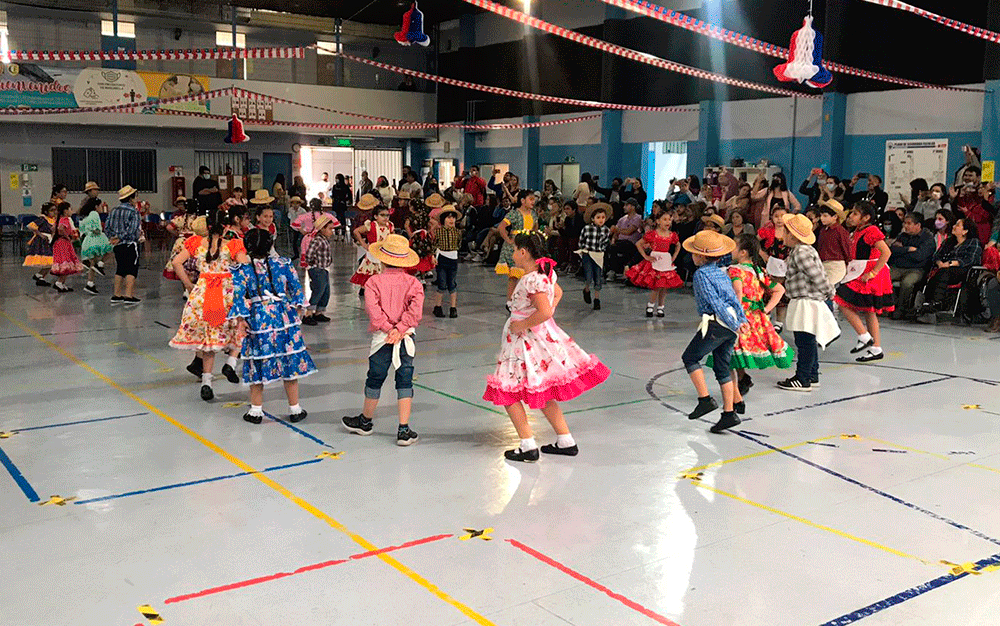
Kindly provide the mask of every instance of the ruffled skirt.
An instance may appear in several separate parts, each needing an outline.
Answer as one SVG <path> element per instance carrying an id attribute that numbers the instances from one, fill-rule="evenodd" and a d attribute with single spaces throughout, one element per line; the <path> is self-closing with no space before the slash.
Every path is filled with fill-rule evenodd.
<path id="1" fill-rule="evenodd" d="M 644 259 L 638 264 L 630 268 L 626 273 L 626 278 L 633 284 L 639 287 L 650 289 L 672 289 L 682 287 L 683 283 L 676 271 L 660 271 L 653 269 L 652 265 L 649 261 Z"/>

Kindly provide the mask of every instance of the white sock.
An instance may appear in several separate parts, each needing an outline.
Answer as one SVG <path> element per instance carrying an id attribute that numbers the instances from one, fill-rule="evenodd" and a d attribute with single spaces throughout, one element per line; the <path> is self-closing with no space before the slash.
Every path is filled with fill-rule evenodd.
<path id="1" fill-rule="evenodd" d="M 103 261 L 98 261 L 96 266 L 103 269 L 105 265 Z"/>
<path id="2" fill-rule="evenodd" d="M 253 416 L 263 416 L 263 410 L 262 405 L 254 405 L 250 404 L 250 409 L 248 413 Z"/>
<path id="3" fill-rule="evenodd" d="M 202 384 L 204 385 L 211 386 L 213 377 L 212 373 L 208 372 L 202 374 Z"/>
<path id="4" fill-rule="evenodd" d="M 530 438 L 521 440 L 520 449 L 523 452 L 529 451 L 537 449 L 537 445 L 534 438 Z"/>
<path id="5" fill-rule="evenodd" d="M 652 311 L 654 308 L 654 304 L 650 303 L 647 303 L 647 307 L 646 307 L 648 311 Z"/>
<path id="6" fill-rule="evenodd" d="M 657 308 L 658 311 L 663 311 L 665 307 L 665 305 L 658 305 Z"/>
<path id="7" fill-rule="evenodd" d="M 300 413 L 303 411 L 302 407 L 298 403 L 294 405 L 289 405 L 289 412 L 292 416 L 293 415 Z"/>
<path id="8" fill-rule="evenodd" d="M 867 332 L 858 335 L 858 340 L 859 344 L 864 344 L 872 340 L 871 334 Z"/>
<path id="9" fill-rule="evenodd" d="M 575 441 L 571 434 L 557 434 L 556 443 L 556 447 L 561 448 L 567 448 L 571 447 L 575 445 Z"/>
<path id="10" fill-rule="evenodd" d="M 65 286 L 62 282 L 57 280 L 55 283 L 56 286 L 62 288 L 66 287 Z"/>
<path id="11" fill-rule="evenodd" d="M 93 281 L 88 280 L 86 284 L 88 285 L 86 286 L 94 287 L 95 285 Z"/>
<path id="12" fill-rule="evenodd" d="M 235 368 L 237 364 L 237 360 L 238 360 L 236 356 L 229 356 L 226 361 L 227 362 L 225 363 L 231 367 Z"/>
<path id="13" fill-rule="evenodd" d="M 867 350 L 873 355 L 877 355 L 882 354 L 883 351 L 881 347 L 877 346 L 872 346 Z"/>

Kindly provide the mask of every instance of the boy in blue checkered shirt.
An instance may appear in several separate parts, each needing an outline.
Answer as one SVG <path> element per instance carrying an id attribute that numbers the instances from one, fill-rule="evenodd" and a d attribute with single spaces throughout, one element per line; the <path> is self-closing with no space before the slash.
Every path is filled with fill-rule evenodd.
<path id="1" fill-rule="evenodd" d="M 604 255 L 610 240 L 610 230 L 605 224 L 608 218 L 609 205 L 599 203 L 592 206 L 588 211 L 588 223 L 583 229 L 580 236 L 580 250 L 585 284 L 583 292 L 584 303 L 591 304 L 591 286 L 593 286 L 593 310 L 601 310 L 600 292 L 604 282 Z"/>

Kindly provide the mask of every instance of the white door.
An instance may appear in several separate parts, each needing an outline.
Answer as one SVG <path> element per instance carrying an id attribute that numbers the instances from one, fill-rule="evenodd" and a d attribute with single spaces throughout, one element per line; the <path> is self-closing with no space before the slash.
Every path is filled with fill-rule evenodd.
<path id="1" fill-rule="evenodd" d="M 403 151 L 391 149 L 354 149 L 355 191 L 360 180 L 362 171 L 367 171 L 372 182 L 376 183 L 379 176 L 385 176 L 392 187 L 397 187 L 403 164 Z"/>

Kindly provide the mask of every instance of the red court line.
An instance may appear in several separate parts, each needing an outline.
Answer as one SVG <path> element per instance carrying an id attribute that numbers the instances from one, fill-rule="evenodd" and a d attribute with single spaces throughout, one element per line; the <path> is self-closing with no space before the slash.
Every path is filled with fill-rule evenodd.
<path id="1" fill-rule="evenodd" d="M 506 539 L 507 543 L 558 570 L 599 591 L 620 602 L 626 606 L 659 623 L 668 626 L 679 626 L 678 624 L 661 615 L 639 604 L 632 600 L 612 591 L 606 587 L 545 555 L 513 539 Z"/>
<path id="2" fill-rule="evenodd" d="M 352 560 L 359 560 L 412 547 L 418 546 L 453 537 L 453 534 L 444 534 L 411 541 L 397 546 L 392 546 L 353 555 L 346 558 L 318 563 L 301 567 L 292 572 L 282 572 L 267 576 L 260 577 L 216 587 L 188 594 L 173 597 L 165 600 L 163 604 L 170 604 L 182 602 L 215 594 L 251 586 L 329 567 L 346 563 Z"/>

